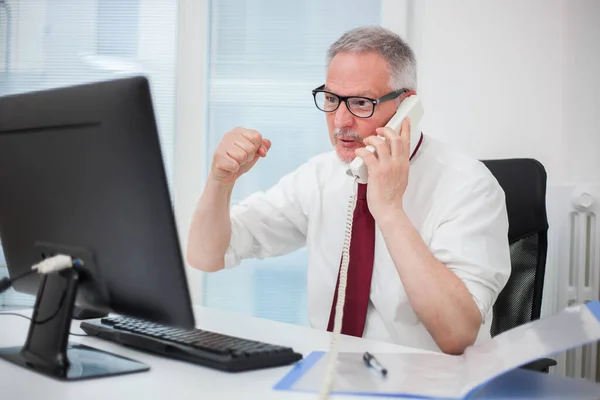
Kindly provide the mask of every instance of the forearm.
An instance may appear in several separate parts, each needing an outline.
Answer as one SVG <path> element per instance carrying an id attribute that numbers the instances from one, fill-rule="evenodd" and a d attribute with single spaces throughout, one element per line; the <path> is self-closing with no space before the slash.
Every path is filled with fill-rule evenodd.
<path id="1" fill-rule="evenodd" d="M 466 286 L 452 271 L 434 257 L 402 209 L 386 214 L 385 219 L 378 222 L 387 246 L 393 260 L 410 302 L 418 317 L 443 352 L 453 354 L 461 354 L 465 348 L 474 343 L 481 323 L 481 314 Z"/>
<path id="2" fill-rule="evenodd" d="M 224 268 L 224 258 L 231 239 L 230 203 L 232 187 L 224 186 L 209 178 L 193 216 L 188 238 L 187 255 L 188 263 L 195 268 L 209 272 L 217 271 Z"/>

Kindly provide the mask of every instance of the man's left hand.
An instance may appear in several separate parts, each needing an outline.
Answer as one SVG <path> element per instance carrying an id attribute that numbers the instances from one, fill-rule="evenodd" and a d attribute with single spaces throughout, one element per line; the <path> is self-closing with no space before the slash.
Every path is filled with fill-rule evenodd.
<path id="1" fill-rule="evenodd" d="M 374 135 L 364 139 L 364 144 L 374 146 L 375 155 L 364 148 L 357 149 L 355 154 L 363 159 L 368 171 L 368 181 L 367 198 L 369 209 L 374 218 L 378 220 L 386 215 L 402 210 L 402 199 L 408 183 L 410 151 L 410 128 L 409 119 L 405 118 L 401 126 L 400 135 L 388 127 L 377 128 L 376 132 L 378 136 L 383 136 L 387 139 L 384 141 Z"/>

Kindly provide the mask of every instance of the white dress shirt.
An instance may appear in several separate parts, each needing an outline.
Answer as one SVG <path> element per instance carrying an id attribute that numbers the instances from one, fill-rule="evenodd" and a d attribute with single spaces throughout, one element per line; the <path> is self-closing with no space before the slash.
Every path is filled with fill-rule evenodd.
<path id="1" fill-rule="evenodd" d="M 455 152 L 431 137 L 425 136 L 422 144 L 410 163 L 409 182 L 403 200 L 405 212 L 434 256 L 448 267 L 464 282 L 482 313 L 482 323 L 477 341 L 489 338 L 493 304 L 510 275 L 510 258 L 508 240 L 508 222 L 503 191 L 485 165 L 478 161 Z M 261 258 L 282 255 L 306 246 L 308 255 L 308 313 L 311 326 L 323 330 L 327 329 L 339 268 L 350 197 L 357 185 L 346 173 L 347 165 L 332 151 L 314 157 L 291 173 L 285 176 L 271 189 L 253 194 L 231 209 L 231 242 L 225 257 L 226 268 L 237 265 L 245 258 Z M 380 231 L 376 224 L 375 253 L 369 305 L 363 337 L 414 347 L 438 351 L 438 347 L 413 310 Z"/>

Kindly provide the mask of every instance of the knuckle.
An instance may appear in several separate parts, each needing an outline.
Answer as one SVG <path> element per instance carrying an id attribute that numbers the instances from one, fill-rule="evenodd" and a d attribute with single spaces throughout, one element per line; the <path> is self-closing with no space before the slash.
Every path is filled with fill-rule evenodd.
<path id="1" fill-rule="evenodd" d="M 229 170 L 228 165 L 228 163 L 220 161 L 221 162 L 216 162 L 215 165 L 218 170 Z"/>
<path id="2" fill-rule="evenodd" d="M 235 172 L 237 172 L 241 166 L 238 162 L 232 161 L 230 163 L 232 171 Z"/>
<path id="3" fill-rule="evenodd" d="M 239 127 L 235 127 L 224 135 L 224 139 L 228 139 L 233 138 L 237 136 L 239 136 L 240 132 L 242 132 L 243 128 Z"/>
<path id="4" fill-rule="evenodd" d="M 258 131 L 251 129 L 247 129 L 247 132 L 255 138 L 260 138 L 263 136 Z"/>
<path id="5" fill-rule="evenodd" d="M 234 142 L 236 139 L 244 141 L 251 140 L 249 141 L 254 141 L 258 134 L 259 139 L 261 135 L 256 131 L 238 126 L 230 131 L 225 135 L 229 141 Z"/>
<path id="6" fill-rule="evenodd" d="M 215 158 L 214 162 L 215 166 L 217 169 L 226 170 L 230 170 L 237 163 L 229 157 L 228 156 L 219 154 Z"/>
<path id="7" fill-rule="evenodd" d="M 242 163 L 246 162 L 248 155 L 243 149 L 241 149 L 234 144 L 233 147 L 230 152 L 230 156 L 236 161 L 240 163 Z"/>
<path id="8" fill-rule="evenodd" d="M 227 160 L 227 156 L 225 152 L 221 150 L 217 150 L 214 155 L 214 158 L 213 158 L 215 165 L 222 165 Z"/>
<path id="9" fill-rule="evenodd" d="M 361 156 L 362 157 L 367 157 L 372 154 L 371 152 L 364 148 L 360 148 L 356 150 L 356 154 Z"/>
<path id="10" fill-rule="evenodd" d="M 246 132 L 247 137 L 254 143 L 261 142 L 262 140 L 262 136 L 258 131 L 250 129 L 247 129 Z"/>
<path id="11" fill-rule="evenodd" d="M 226 165 L 227 169 L 234 171 L 240 166 L 238 161 L 232 158 L 228 158 L 224 163 Z"/>

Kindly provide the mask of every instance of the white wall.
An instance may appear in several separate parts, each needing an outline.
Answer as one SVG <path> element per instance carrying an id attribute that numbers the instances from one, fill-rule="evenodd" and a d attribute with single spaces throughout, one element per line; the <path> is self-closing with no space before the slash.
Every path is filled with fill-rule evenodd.
<path id="1" fill-rule="evenodd" d="M 579 182 L 590 182 L 600 184 L 600 115 L 600 1 L 594 0 L 570 0 L 563 16 L 565 43 L 563 58 L 564 62 L 563 83 L 565 97 L 563 102 L 564 110 L 562 142 L 564 146 L 561 150 L 566 153 L 565 172 L 567 179 Z"/>
<path id="2" fill-rule="evenodd" d="M 458 0 L 452 1 L 408 0 L 408 17 L 406 36 L 416 53 L 418 65 L 419 92 L 424 102 L 425 114 L 422 127 L 425 132 L 451 144 L 477 158 L 498 158 L 529 157 L 538 159 L 545 165 L 548 175 L 548 209 L 550 224 L 549 247 L 542 315 L 554 313 L 564 306 L 559 300 L 566 289 L 563 277 L 571 256 L 568 201 L 559 201 L 600 183 L 600 66 L 600 0 L 512 0 L 496 1 Z"/>
<path id="3" fill-rule="evenodd" d="M 455 145 L 466 152 L 478 158 L 535 157 L 546 166 L 550 183 L 579 182 L 600 182 L 600 158 L 594 154 L 600 150 L 600 53 L 600 2 L 595 0 L 516 0 L 494 1 L 463 0 L 449 2 L 426 0 L 410 1 L 412 16 L 408 38 L 416 52 L 419 68 L 419 91 L 423 99 L 425 110 L 423 126 L 425 132 Z"/>

